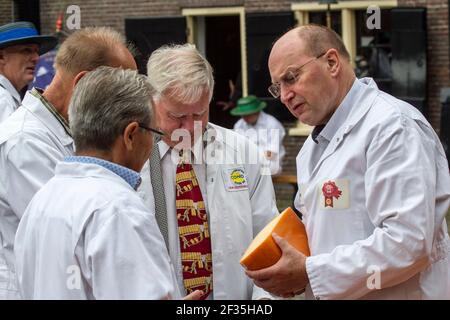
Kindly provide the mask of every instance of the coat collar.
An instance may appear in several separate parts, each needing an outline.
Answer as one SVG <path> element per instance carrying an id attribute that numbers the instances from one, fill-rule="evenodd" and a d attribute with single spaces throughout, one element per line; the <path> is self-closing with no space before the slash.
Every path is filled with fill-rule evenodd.
<path id="1" fill-rule="evenodd" d="M 376 84 L 372 78 L 363 78 L 358 80 L 352 87 L 353 92 L 349 92 L 343 102 L 351 105 L 351 111 L 344 122 L 339 125 L 337 130 L 331 139 L 327 147 L 312 171 L 311 176 L 315 174 L 320 167 L 324 160 L 334 153 L 339 146 L 345 139 L 346 137 L 364 116 L 370 109 L 379 93 L 379 90 Z M 304 161 L 304 158 L 309 152 L 300 152 L 298 159 L 300 163 Z M 315 144 L 312 140 L 311 136 L 309 136 L 307 141 L 309 149 L 310 147 Z M 351 98 L 347 100 L 349 93 Z"/>
<path id="2" fill-rule="evenodd" d="M 0 86 L 2 86 L 13 98 L 16 104 L 16 107 L 19 107 L 21 103 L 21 99 L 20 95 L 8 79 L 4 76 L 0 74 Z"/>
<path id="3" fill-rule="evenodd" d="M 65 146 L 73 145 L 73 141 L 72 137 L 68 134 L 63 126 L 60 122 L 43 104 L 41 100 L 29 92 L 27 92 L 21 105 L 30 112 L 44 124 L 58 139 Z"/>

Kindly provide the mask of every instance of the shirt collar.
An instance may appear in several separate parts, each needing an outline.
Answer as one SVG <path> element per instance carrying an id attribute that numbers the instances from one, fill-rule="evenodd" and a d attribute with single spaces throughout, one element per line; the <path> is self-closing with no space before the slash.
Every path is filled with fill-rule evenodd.
<path id="1" fill-rule="evenodd" d="M 42 94 L 43 90 L 37 88 L 33 88 L 30 92 L 30 94 L 41 101 L 41 102 L 46 108 L 58 121 L 63 127 L 66 133 L 71 137 L 71 133 L 68 121 L 59 113 L 53 105 L 44 98 Z"/>
<path id="2" fill-rule="evenodd" d="M 331 141 L 334 135 L 342 125 L 345 121 L 353 108 L 354 102 L 357 97 L 358 89 L 361 85 L 359 81 L 355 77 L 355 79 L 351 88 L 347 94 L 344 99 L 335 111 L 330 119 L 323 128 L 318 134 L 316 139 L 319 140 L 322 138 L 326 140 L 327 142 Z"/>
<path id="3" fill-rule="evenodd" d="M 177 152 L 177 160 L 179 156 L 177 151 L 176 151 L 168 145 L 165 141 L 161 140 L 160 139 L 157 143 L 158 149 L 159 147 L 160 158 L 163 159 L 166 154 L 173 150 L 173 152 Z M 192 152 L 194 159 L 193 163 L 196 164 L 203 163 L 203 153 L 206 147 L 206 141 L 204 141 L 203 144 L 203 151 L 199 156 L 198 152 Z M 205 132 L 209 130 L 214 130 L 216 129 L 212 127 L 210 123 L 208 123 L 206 127 L 206 131 Z M 195 150 L 195 151 L 199 149 L 197 146 L 192 149 Z"/>
<path id="4" fill-rule="evenodd" d="M 72 156 L 64 158 L 64 162 L 73 162 L 93 164 L 99 165 L 103 167 L 116 174 L 126 181 L 134 190 L 137 190 L 141 182 L 141 178 L 139 174 L 133 170 L 109 161 L 102 159 L 94 157 L 84 156 Z"/>
<path id="5" fill-rule="evenodd" d="M 6 91 L 8 91 L 15 101 L 17 106 L 18 107 L 21 103 L 21 98 L 19 93 L 12 84 L 9 80 L 9 79 L 4 76 L 0 74 L 0 86 L 4 87 Z"/>

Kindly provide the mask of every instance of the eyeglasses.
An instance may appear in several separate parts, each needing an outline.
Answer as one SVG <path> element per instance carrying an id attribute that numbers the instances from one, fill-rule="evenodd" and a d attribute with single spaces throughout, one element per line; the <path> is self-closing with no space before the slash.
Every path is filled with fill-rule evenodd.
<path id="1" fill-rule="evenodd" d="M 156 134 L 160 136 L 164 136 L 165 134 L 164 132 L 157 130 L 153 128 L 149 127 L 139 124 L 139 127 L 145 130 Z"/>
<path id="2" fill-rule="evenodd" d="M 286 87 L 292 86 L 294 84 L 298 81 L 301 69 L 310 63 L 320 58 L 326 54 L 326 52 L 324 52 L 319 55 L 311 59 L 305 63 L 286 72 L 285 73 L 281 78 L 279 82 L 274 83 L 268 87 L 268 90 L 271 95 L 275 98 L 279 98 L 281 94 L 281 85 L 282 85 Z"/>

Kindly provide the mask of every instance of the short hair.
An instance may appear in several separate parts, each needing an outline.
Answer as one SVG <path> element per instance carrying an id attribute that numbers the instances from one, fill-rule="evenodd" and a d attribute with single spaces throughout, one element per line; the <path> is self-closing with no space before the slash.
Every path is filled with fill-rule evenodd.
<path id="1" fill-rule="evenodd" d="M 109 27 L 88 27 L 77 31 L 70 35 L 61 45 L 55 57 L 55 69 L 61 69 L 67 71 L 70 75 L 75 75 L 83 71 L 90 71 L 102 65 L 110 65 L 118 46 L 122 46 L 128 48 L 125 38 L 122 34 Z"/>
<path id="2" fill-rule="evenodd" d="M 69 105 L 69 121 L 72 134 L 77 151 L 94 150 L 109 151 L 117 137 L 121 135 L 128 124 L 134 121 L 147 126 L 152 120 L 152 110 L 151 99 L 152 89 L 145 75 L 139 75 L 137 71 L 103 66 L 88 73 L 82 77 L 76 86 Z"/>
<path id="3" fill-rule="evenodd" d="M 317 56 L 323 53 L 332 48 L 336 49 L 340 55 L 350 62 L 350 56 L 340 36 L 333 30 L 325 26 L 313 24 L 309 24 L 299 27 L 296 31 L 299 37 L 305 41 L 307 53 L 313 56 Z"/>
<path id="4" fill-rule="evenodd" d="M 213 69 L 209 63 L 192 44 L 185 44 L 183 45 L 166 45 L 161 47 L 153 52 L 150 57 L 147 64 L 147 71 L 148 79 L 151 85 L 155 90 L 155 100 L 159 100 L 163 96 L 171 98 L 188 103 L 193 103 L 198 101 L 206 91 L 209 93 L 209 98 L 211 101 L 214 87 Z"/>

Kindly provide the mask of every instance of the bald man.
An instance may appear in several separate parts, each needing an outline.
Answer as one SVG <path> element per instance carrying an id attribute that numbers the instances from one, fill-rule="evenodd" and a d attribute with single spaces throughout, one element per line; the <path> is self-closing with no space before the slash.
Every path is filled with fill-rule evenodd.
<path id="1" fill-rule="evenodd" d="M 299 190 L 296 199 L 296 207 L 303 215 L 312 256 L 308 257 L 297 251 L 282 238 L 273 235 L 282 250 L 282 256 L 278 263 L 266 269 L 247 273 L 261 288 L 283 297 L 290 297 L 306 289 L 306 297 L 318 299 L 450 299 L 450 244 L 445 217 L 450 204 L 450 181 L 448 164 L 441 144 L 432 127 L 416 108 L 380 90 L 371 78 L 356 79 L 348 53 L 340 38 L 334 31 L 322 26 L 306 25 L 289 31 L 274 44 L 269 59 L 269 68 L 273 84 L 269 88 L 270 93 L 277 98 L 301 121 L 315 127 L 297 156 L 297 175 Z"/>
<path id="2" fill-rule="evenodd" d="M 14 245 L 14 239 L 18 224 L 29 202 L 36 192 L 53 176 L 56 163 L 65 157 L 74 155 L 74 146 L 69 127 L 68 110 L 69 102 L 76 84 L 86 72 L 94 69 L 102 65 L 127 69 L 136 69 L 136 63 L 126 44 L 124 37 L 119 33 L 109 28 L 88 28 L 77 31 L 67 38 L 58 51 L 55 62 L 56 72 L 54 79 L 44 92 L 34 88 L 26 94 L 20 108 L 12 115 L 2 123 L 0 130 L 0 251 L 0 282 L 5 283 L 0 289 L 0 299 L 19 298 L 16 286 L 13 249 Z"/>

